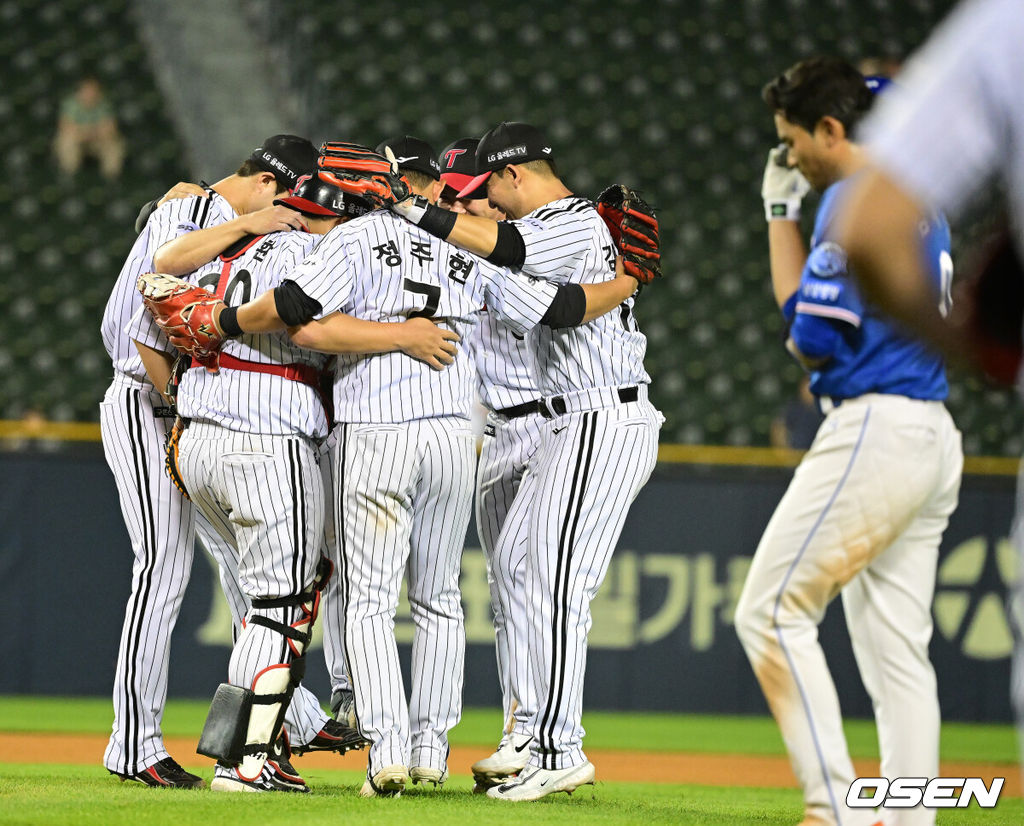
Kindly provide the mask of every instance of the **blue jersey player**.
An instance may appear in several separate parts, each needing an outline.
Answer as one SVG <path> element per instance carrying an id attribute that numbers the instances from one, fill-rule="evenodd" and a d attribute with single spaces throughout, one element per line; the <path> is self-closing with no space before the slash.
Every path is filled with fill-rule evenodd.
<path id="1" fill-rule="evenodd" d="M 884 777 L 934 777 L 938 774 L 939 712 L 935 674 L 928 657 L 938 545 L 958 497 L 962 460 L 960 436 L 943 404 L 948 387 L 941 358 L 910 338 L 863 299 L 848 268 L 845 252 L 835 240 L 833 219 L 849 185 L 866 165 L 862 150 L 850 137 L 855 124 L 871 105 L 874 93 L 854 67 L 838 59 L 814 58 L 800 62 L 770 82 L 762 92 L 783 145 L 770 154 L 763 183 L 773 291 L 790 329 L 786 348 L 810 373 L 812 390 L 826 417 L 761 538 L 736 611 L 736 629 L 782 734 L 804 794 L 804 825 L 869 826 L 880 822 L 880 815 L 848 793 L 855 776 L 845 741 L 836 690 L 816 635 L 829 601 L 841 592 L 848 627 L 861 676 L 874 704 Z M 934 278 L 935 301 L 946 311 L 952 272 L 947 224 L 938 218 L 920 225 L 920 249 Z M 822 193 L 809 254 L 797 223 L 802 197 L 811 187 Z M 934 811 L 918 808 L 888 810 L 886 824 L 934 824 Z"/>

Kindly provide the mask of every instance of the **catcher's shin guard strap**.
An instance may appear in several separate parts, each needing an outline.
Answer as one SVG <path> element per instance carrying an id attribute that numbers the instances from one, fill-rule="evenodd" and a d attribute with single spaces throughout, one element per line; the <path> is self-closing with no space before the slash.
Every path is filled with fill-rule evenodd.
<path id="1" fill-rule="evenodd" d="M 290 639 L 298 641 L 307 644 L 311 633 L 309 633 L 260 615 L 254 615 L 248 620 L 250 624 L 261 626 L 277 632 Z"/>
<path id="2" fill-rule="evenodd" d="M 254 698 L 254 691 L 239 686 L 223 683 L 218 686 L 205 722 L 196 750 L 199 754 L 220 760 L 229 765 L 237 765 L 243 760 L 247 730 Z"/>
<path id="3" fill-rule="evenodd" d="M 252 607 L 256 609 L 266 609 L 286 607 L 295 607 L 303 605 L 314 599 L 314 593 L 303 593 L 280 597 L 270 598 L 256 597 L 251 600 Z"/>

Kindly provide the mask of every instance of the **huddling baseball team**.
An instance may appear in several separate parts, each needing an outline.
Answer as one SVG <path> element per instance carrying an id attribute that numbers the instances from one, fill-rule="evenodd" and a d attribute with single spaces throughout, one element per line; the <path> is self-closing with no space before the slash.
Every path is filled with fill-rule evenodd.
<path id="1" fill-rule="evenodd" d="M 582 694 L 591 601 L 601 583 L 630 505 L 654 468 L 662 416 L 648 400 L 643 337 L 631 310 L 638 287 L 660 275 L 658 224 L 652 209 L 626 186 L 610 186 L 595 202 L 575 195 L 561 182 L 545 135 L 526 123 L 504 122 L 479 139 L 459 139 L 440 154 L 410 135 L 368 147 L 279 135 L 266 139 L 234 174 L 203 188 L 180 184 L 139 216 L 140 233 L 108 304 L 103 328 L 117 369 L 103 405 L 104 443 L 137 555 L 116 680 L 114 729 L 104 762 L 112 774 L 154 785 L 201 786 L 164 749 L 159 723 L 166 695 L 168 640 L 187 582 L 195 533 L 216 559 L 235 624 L 228 678 L 215 692 L 197 751 L 217 760 L 211 788 L 225 792 L 309 791 L 289 758 L 306 751 L 369 748 L 364 796 L 395 796 L 410 782 L 442 785 L 448 777 L 448 733 L 461 716 L 465 638 L 459 584 L 462 551 L 474 501 L 489 572 L 506 725 L 495 753 L 473 766 L 477 791 L 505 800 L 532 800 L 594 782 L 595 771 L 582 750 Z M 301 684 L 306 652 L 322 604 L 332 718 Z M 415 626 L 409 687 L 404 686 L 393 625 L 404 579 Z M 470 419 L 477 394 L 490 409 L 479 464 Z"/>
<path id="2" fill-rule="evenodd" d="M 443 784 L 448 777 L 448 734 L 461 715 L 465 637 L 459 587 L 460 561 L 472 508 L 487 561 L 505 725 L 494 753 L 472 766 L 476 790 L 498 800 L 529 801 L 594 783 L 596 770 L 583 751 L 582 699 L 591 611 L 631 504 L 654 470 L 662 415 L 649 401 L 644 338 L 633 313 L 637 290 L 661 275 L 658 222 L 649 204 L 624 185 L 609 186 L 595 201 L 572 194 L 557 172 L 552 144 L 533 125 L 505 121 L 478 139 L 458 139 L 440 153 L 411 135 L 369 147 L 280 135 L 266 139 L 235 173 L 210 186 L 178 185 L 139 215 L 139 234 L 107 305 L 102 331 L 116 371 L 102 405 L 103 440 L 136 556 L 115 681 L 115 721 L 104 765 L 120 778 L 179 788 L 203 785 L 167 754 L 159 727 L 167 690 L 168 642 L 187 582 L 196 535 L 216 561 L 235 627 L 227 680 L 214 695 L 197 751 L 216 760 L 213 790 L 309 792 L 289 758 L 307 751 L 368 749 L 363 797 L 396 796 L 410 783 Z M 829 603 L 841 592 L 860 672 L 875 705 L 884 776 L 937 776 L 939 718 L 934 674 L 927 653 L 938 544 L 957 501 L 962 460 L 959 435 L 943 404 L 948 389 L 941 358 L 912 340 L 863 299 L 834 234 L 838 204 L 867 161 L 852 131 L 885 83 L 864 78 L 843 60 L 802 60 L 763 90 L 782 145 L 770 154 L 763 181 L 774 293 L 787 325 L 787 349 L 807 371 L 826 418 L 762 538 L 736 610 L 736 629 L 785 740 L 805 798 L 805 824 L 875 824 L 876 814 L 845 805 L 853 775 L 835 692 L 815 631 Z M 946 221 L 935 213 L 920 223 L 920 252 L 933 277 L 936 303 L 946 312 L 952 271 Z M 322 614 L 332 717 L 302 684 L 306 649 Z M 404 685 L 393 625 L 403 580 L 414 620 L 410 687 Z M 799 205 L 811 187 L 823 193 L 809 252 L 799 232 Z M 469 421 L 476 397 L 489 411 L 479 459 Z M 900 811 L 898 823 L 932 823 L 933 812 Z"/>

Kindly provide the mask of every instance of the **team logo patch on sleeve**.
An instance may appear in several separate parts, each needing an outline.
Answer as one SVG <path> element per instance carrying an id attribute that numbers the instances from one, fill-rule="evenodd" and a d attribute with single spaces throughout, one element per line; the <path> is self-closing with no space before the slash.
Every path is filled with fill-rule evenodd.
<path id="1" fill-rule="evenodd" d="M 818 277 L 829 278 L 844 274 L 847 270 L 847 255 L 841 246 L 836 242 L 828 241 L 819 245 L 812 250 L 808 259 L 808 265 L 811 271 Z"/>

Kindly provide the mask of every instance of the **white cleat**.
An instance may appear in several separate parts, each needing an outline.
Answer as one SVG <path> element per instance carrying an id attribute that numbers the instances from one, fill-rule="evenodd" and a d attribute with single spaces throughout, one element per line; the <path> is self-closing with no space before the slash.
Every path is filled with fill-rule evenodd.
<path id="1" fill-rule="evenodd" d="M 444 770 L 427 767 L 412 767 L 409 772 L 410 779 L 413 784 L 424 783 L 431 783 L 435 789 L 441 786 L 448 780 L 448 770 Z"/>
<path id="2" fill-rule="evenodd" d="M 515 802 L 534 801 L 553 793 L 564 792 L 569 794 L 582 785 L 593 785 L 595 780 L 595 768 L 589 761 L 580 765 L 558 770 L 551 770 L 532 768 L 523 772 L 515 779 L 487 791 L 488 797 Z"/>
<path id="3" fill-rule="evenodd" d="M 275 792 L 309 793 L 309 789 L 302 778 L 297 773 L 290 775 L 269 759 L 265 764 L 259 776 L 254 780 L 244 780 L 237 770 L 217 763 L 210 790 L 221 792 L 260 793 Z"/>
<path id="4" fill-rule="evenodd" d="M 532 735 L 511 733 L 503 737 L 495 753 L 477 762 L 471 767 L 476 783 L 475 791 L 485 791 L 491 787 L 500 785 L 523 770 L 529 762 L 530 754 L 530 745 L 533 739 Z"/>
<path id="5" fill-rule="evenodd" d="M 380 797 L 399 797 L 410 779 L 405 765 L 395 764 L 380 769 L 372 778 L 367 778 L 360 791 L 360 796 L 365 798 Z"/>

